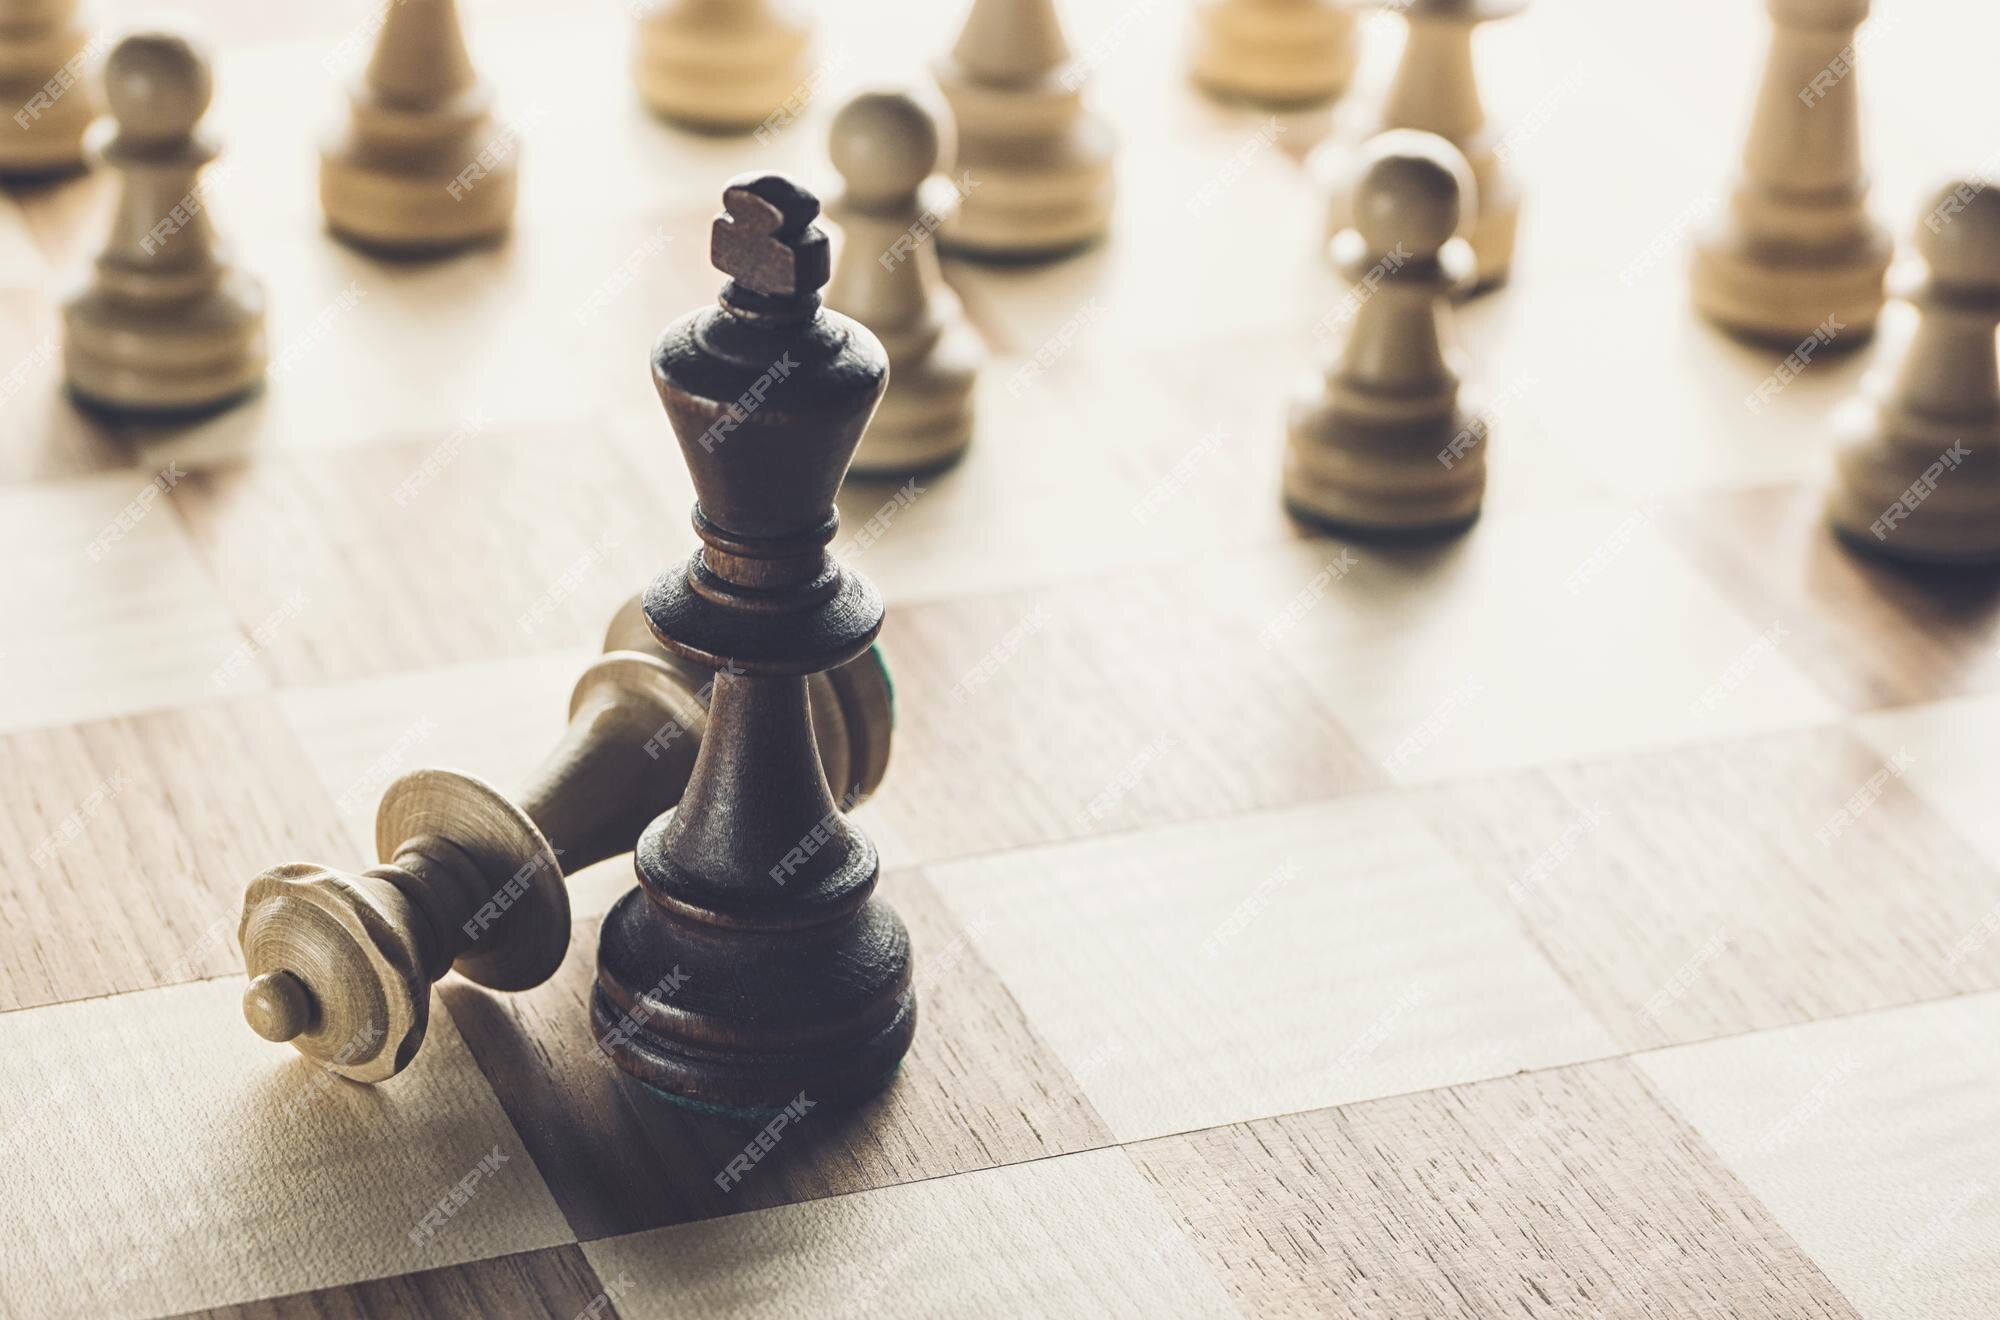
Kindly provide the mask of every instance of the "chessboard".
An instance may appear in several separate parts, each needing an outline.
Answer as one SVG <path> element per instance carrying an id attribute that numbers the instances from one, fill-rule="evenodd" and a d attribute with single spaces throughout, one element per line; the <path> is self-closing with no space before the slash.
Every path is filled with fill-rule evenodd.
<path id="1" fill-rule="evenodd" d="M 367 866 L 382 787 L 421 765 L 517 784 L 564 728 L 568 691 L 619 605 L 692 548 L 692 490 L 646 371 L 661 326 L 716 296 L 705 236 L 725 178 L 759 168 L 827 185 L 826 121 L 853 88 L 923 79 L 959 8 L 857 0 L 823 6 L 824 72 L 805 111 L 762 139 L 695 136 L 655 121 L 632 91 L 627 7 L 466 3 L 473 54 L 521 135 L 522 197 L 508 242 L 436 263 L 382 262 L 328 238 L 314 200 L 315 145 L 371 32 L 369 4 L 194 0 L 217 51 L 215 223 L 270 293 L 271 380 L 250 403 L 193 425 L 103 423 L 61 394 L 57 304 L 104 234 L 110 182 L 84 176 L 0 197 L 0 602 L 13 622 L 0 649 L 0 1160 L 0 1312 L 12 1317 L 1209 1315 L 1961 1318 L 2000 1313 L 2000 651 L 1993 581 L 1888 568 L 1843 549 L 1822 525 L 1831 415 L 1909 324 L 1893 307 L 1876 348 L 1826 357 L 1760 396 L 1783 355 L 1730 342 L 1688 311 L 1686 244 L 1733 168 L 1768 30 L 1761 5 L 1544 0 L 1480 37 L 1487 100 L 1527 190 L 1513 278 L 1457 314 L 1468 377 L 1494 418 L 1486 512 L 1442 546 L 1386 548 L 1308 535 L 1278 502 L 1286 397 L 1329 351 L 1346 291 L 1320 254 L 1320 207 L 1301 162 L 1329 119 L 1220 107 L 1187 84 L 1177 6 L 1072 0 L 1064 18 L 1121 145 L 1111 240 L 1054 265 L 945 267 L 989 353 L 969 457 L 938 476 L 846 486 L 838 553 L 885 591 L 898 723 L 887 780 L 856 815 L 884 852 L 884 892 L 911 928 L 922 1022 L 896 1082 L 859 1110 L 802 1112 L 775 1140 L 668 1106 L 606 1064 L 588 1019 L 598 917 L 633 880 L 629 857 L 573 876 L 573 947 L 555 980 L 519 995 L 442 981 L 423 1055 L 381 1086 L 348 1084 L 244 1026 L 236 927 L 248 878 L 283 860 Z M 1990 70 L 2000 11 L 1905 0 L 1864 28 L 1858 62 L 1876 207 L 1902 236 L 1939 179 L 1994 167 Z M 1365 24 L 1361 100 L 1391 64 L 1400 25 L 1385 14 Z M 107 30 L 147 14 L 106 3 Z"/>

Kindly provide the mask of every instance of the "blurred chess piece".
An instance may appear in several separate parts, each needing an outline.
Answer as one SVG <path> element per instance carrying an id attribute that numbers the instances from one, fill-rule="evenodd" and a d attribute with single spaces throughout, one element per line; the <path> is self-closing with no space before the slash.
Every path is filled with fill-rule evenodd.
<path id="1" fill-rule="evenodd" d="M 1884 301 L 1883 277 L 1891 258 L 1891 240 L 1867 209 L 1867 182 L 1862 161 L 1857 80 L 1853 65 L 1855 31 L 1868 12 L 1868 0 L 1768 0 L 1774 31 L 1738 180 L 1726 208 L 1697 238 L 1691 270 L 1693 304 L 1702 314 L 1743 339 L 1789 349 L 1815 334 L 1841 348 L 1858 346 L 1868 338 Z"/>
<path id="2" fill-rule="evenodd" d="M 1359 157 L 1352 187 L 1354 226 L 1333 240 L 1334 257 L 1352 285 L 1353 317 L 1335 359 L 1291 407 L 1284 472 L 1284 501 L 1297 516 L 1340 532 L 1366 536 L 1428 536 L 1457 532 L 1478 517 L 1485 485 L 1488 424 L 1460 403 L 1460 379 L 1446 335 L 1452 293 L 1476 277 L 1474 254 L 1460 233 L 1477 197 L 1470 169 L 1456 149 L 1437 135 L 1397 129 L 1368 142 Z"/>
<path id="3" fill-rule="evenodd" d="M 1090 69 L 1071 55 L 1053 0 L 975 0 L 954 48 L 933 69 L 956 122 L 958 141 L 957 167 L 965 181 L 962 201 L 941 227 L 940 239 L 947 251 L 990 259 L 1039 260 L 1067 254 L 1102 237 L 1110 227 L 1114 196 L 1112 132 L 1105 121 L 1087 108 L 1082 97 Z"/>
<path id="4" fill-rule="evenodd" d="M 1478 85 L 1472 47 L 1477 26 L 1516 15 L 1525 8 L 1526 0 L 1414 0 L 1394 6 L 1406 22 L 1407 36 L 1394 77 L 1380 109 L 1359 114 L 1353 124 L 1315 149 L 1307 165 L 1327 199 L 1329 237 L 1352 225 L 1352 199 L 1342 185 L 1356 176 L 1347 158 L 1362 144 L 1385 130 L 1420 130 L 1441 136 L 1459 150 L 1472 171 L 1479 201 L 1466 235 L 1476 257 L 1476 278 L 1462 293 L 1491 289 L 1506 279 L 1513 258 L 1520 205 L 1520 186 L 1499 148 L 1504 135 L 1487 120 Z"/>
<path id="5" fill-rule="evenodd" d="M 1897 295 L 1912 303 L 1920 320 L 1892 375 L 1882 379 L 1877 389 L 1841 411 L 1830 513 L 1833 526 L 1849 543 L 1870 553 L 1923 563 L 2000 563 L 2000 362 L 1996 362 L 1996 327 L 2000 327 L 2000 196 L 1984 178 L 1949 183 L 1932 199 L 1915 235 L 1917 258 L 1896 268 Z"/>
<path id="6" fill-rule="evenodd" d="M 635 75 L 643 99 L 661 117 L 692 130 L 729 133 L 781 127 L 803 111 L 815 83 L 812 16 L 809 6 L 789 0 L 653 0 L 640 15 Z"/>
<path id="7" fill-rule="evenodd" d="M 1331 103 L 1347 91 L 1357 64 L 1356 22 L 1349 0 L 1197 0 L 1193 15 L 1193 40 L 1189 66 L 1195 83 L 1216 96 L 1274 110 L 1305 108 Z"/>
<path id="8" fill-rule="evenodd" d="M 972 398 L 981 352 L 956 295 L 944 283 L 930 239 L 950 201 L 939 194 L 928 207 L 919 197 L 927 182 L 951 187 L 933 174 L 949 166 L 951 144 L 936 115 L 903 91 L 878 91 L 855 96 L 837 115 L 830 130 L 830 155 L 845 188 L 828 210 L 844 237 L 826 298 L 827 305 L 860 321 L 881 339 L 891 362 L 890 384 L 849 470 L 859 476 L 910 475 L 956 462 L 972 439 L 974 421 Z"/>
<path id="9" fill-rule="evenodd" d="M 328 225 L 335 233 L 361 247 L 395 255 L 422 256 L 498 239 L 510 226 L 517 194 L 518 134 L 493 118 L 490 88 L 471 65 L 454 0 L 377 0 L 387 7 L 366 70 L 349 92 L 347 120 L 323 148 L 320 159 L 320 197 Z"/>
<path id="10" fill-rule="evenodd" d="M 706 734 L 713 673 L 667 651 L 647 630 L 635 599 L 612 621 L 603 655 L 583 674 L 573 694 L 567 731 L 514 800 L 482 781 L 450 770 L 419 770 L 396 781 L 384 794 L 375 824 L 379 866 L 355 873 L 312 864 L 281 864 L 254 878 L 247 892 L 239 937 L 251 981 L 244 997 L 245 1018 L 266 1039 L 292 1042 L 303 1053 L 353 1081 L 379 1082 L 404 1069 L 416 1054 L 427 1027 L 431 985 L 450 969 L 488 988 L 521 991 L 553 975 L 569 946 L 571 921 L 564 875 L 631 849 L 646 824 L 681 798 Z M 893 721 L 889 676 L 877 647 L 839 669 L 815 677 L 811 692 L 814 733 L 828 783 L 851 805 L 867 799 L 886 771 Z"/>
<path id="11" fill-rule="evenodd" d="M 0 176 L 11 178 L 49 175 L 74 170 L 84 164 L 84 134 L 101 107 L 96 71 L 88 67 L 91 55 L 88 32 L 79 20 L 77 0 L 0 0 L 0 101 L 11 113 L 15 128 L 0 131 Z"/>
<path id="12" fill-rule="evenodd" d="M 103 80 L 112 119 L 92 131 L 91 152 L 120 178 L 111 231 L 87 285 L 63 305 L 66 383 L 79 402 L 106 410 L 143 415 L 200 413 L 240 398 L 261 381 L 266 363 L 263 292 L 256 281 L 227 262 L 209 221 L 209 196 L 197 177 L 219 150 L 197 126 L 211 99 L 210 62 L 186 37 L 149 30 L 126 36 L 109 53 Z"/>

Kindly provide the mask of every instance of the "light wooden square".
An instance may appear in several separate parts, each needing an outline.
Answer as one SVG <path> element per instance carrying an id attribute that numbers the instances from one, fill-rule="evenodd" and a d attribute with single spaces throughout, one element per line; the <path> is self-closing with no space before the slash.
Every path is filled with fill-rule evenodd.
<path id="1" fill-rule="evenodd" d="M 794 1317 L 927 1317 L 962 1314 L 971 1306 L 985 1314 L 1018 1316 L 1227 1317 L 1236 1315 L 1223 1291 L 1121 1150 L 1109 1149 L 900 1187 L 836 1197 L 586 1244 L 585 1251 L 601 1278 L 630 1274 L 638 1286 L 617 1304 L 628 1320 L 790 1320 Z"/>
<path id="2" fill-rule="evenodd" d="M 1872 713 L 1855 720 L 1855 730 L 1909 786 L 1993 864 L 2000 867 L 2000 817 L 1991 808 L 2000 792 L 2000 762 L 1992 753 L 2000 743 L 2000 696 L 1988 696 Z M 2000 892 L 1993 892 L 1994 921 L 2000 922 Z"/>
<path id="3" fill-rule="evenodd" d="M 0 664 L 10 680 L 0 689 L 0 729 L 85 720 L 155 707 L 196 704 L 264 687 L 264 655 L 251 634 L 262 614 L 239 625 L 191 549 L 169 493 L 195 478 L 180 470 L 157 472 L 127 470 L 79 480 L 0 489 L 0 554 L 11 567 L 0 584 L 0 609 L 33 625 L 14 628 L 0 644 Z"/>
<path id="4" fill-rule="evenodd" d="M 0 1105 L 10 1177 L 0 1188 L 0 1209 L 13 1227 L 0 1244 L 0 1275 L 7 1298 L 33 1316 L 102 1319 L 219 1305 L 554 1245 L 572 1240 L 539 1174 L 444 1014 L 435 1012 L 420 1064 L 388 1085 L 370 1088 L 349 1083 L 254 1035 L 240 1019 L 241 981 L 230 978 L 0 1016 Z M 419 1225 L 466 1180 L 465 1199 L 428 1233 Z"/>
<path id="5" fill-rule="evenodd" d="M 1987 994 L 1652 1053 L 1637 1060 L 1659 1089 L 1869 1320 L 1919 1320 L 2000 1313 L 2000 1131 L 1992 1121 L 1992 1099 L 2000 1082 L 2000 995 Z"/>
<path id="6" fill-rule="evenodd" d="M 285 685 L 364 677 L 503 656 L 527 655 L 598 640 L 611 613 L 666 565 L 683 556 L 693 534 L 681 518 L 663 518 L 646 482 L 596 435 L 527 433 L 436 436 L 418 443 L 379 445 L 338 454 L 272 459 L 194 474 L 177 488 L 176 499 L 245 627 L 301 597 L 307 604 L 276 631 L 265 659 Z"/>
<path id="7" fill-rule="evenodd" d="M 1404 803 L 1373 797 L 1039 850 L 1013 852 L 931 869 L 934 883 L 969 936 L 1123 1141 L 1442 1085 L 1609 1054 L 1616 1048 L 1504 911 L 1457 867 Z"/>
<path id="8" fill-rule="evenodd" d="M 1837 716 L 1827 697 L 1791 662 L 1783 625 L 1739 614 L 1664 540 L 1645 506 L 1626 509 L 1517 511 L 1483 521 L 1458 542 L 1427 550 L 1348 550 L 1316 541 L 1209 566 L 1214 579 L 1233 589 L 1239 606 L 1234 632 L 1285 658 L 1397 782 L 1409 783 L 1825 722 Z"/>
<path id="9" fill-rule="evenodd" d="M 875 805 L 923 863 L 1002 848 L 1313 800 L 1375 786 L 1380 775 L 1337 721 L 1299 693 L 1299 679 L 1274 668 L 1249 682 L 1225 585 L 1192 576 L 1139 572 L 1066 588 L 905 606 L 891 611 L 883 636 L 897 675 L 899 720 L 895 769 Z"/>

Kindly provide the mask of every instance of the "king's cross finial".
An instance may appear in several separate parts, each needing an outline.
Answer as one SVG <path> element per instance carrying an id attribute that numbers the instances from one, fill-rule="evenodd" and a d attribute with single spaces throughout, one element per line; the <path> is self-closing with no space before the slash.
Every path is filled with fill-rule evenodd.
<path id="1" fill-rule="evenodd" d="M 819 199 L 785 177 L 773 174 L 750 174 L 733 178 L 724 190 L 724 212 L 716 217 L 712 228 L 711 259 L 714 266 L 740 286 L 770 298 L 800 298 L 816 293 L 830 280 L 830 249 L 826 234 L 813 223 L 820 211 Z"/>

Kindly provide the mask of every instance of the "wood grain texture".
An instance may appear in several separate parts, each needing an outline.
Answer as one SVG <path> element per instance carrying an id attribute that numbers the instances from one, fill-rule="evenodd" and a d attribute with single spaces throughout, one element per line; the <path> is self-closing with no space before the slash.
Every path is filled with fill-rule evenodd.
<path id="1" fill-rule="evenodd" d="M 2000 793 L 2000 767 L 1986 751 L 2000 735 L 2000 696 L 1989 696 L 1876 712 L 1853 721 L 1854 732 L 1886 761 L 1894 759 L 1904 765 L 1902 780 L 1994 866 L 2000 866 L 2000 819 L 1989 809 L 1996 793 Z M 2000 911 L 2000 893 L 1994 894 L 1995 908 Z"/>
<path id="2" fill-rule="evenodd" d="M 932 867 L 931 876 L 960 924 L 1122 1142 L 1611 1054 L 1613 1043 L 1510 921 L 1400 802 L 1371 797 Z"/>
<path id="3" fill-rule="evenodd" d="M 1220 1274 L 1239 1313 L 1310 1314 L 1377 1282 L 1410 1313 L 1646 1314 L 1616 1282 L 1654 1265 L 1673 1315 L 1812 1314 L 1826 1281 L 1772 1236 L 1759 1197 L 1866 1314 L 1986 1314 L 1991 1068 L 1965 1040 L 1880 1015 L 1898 1050 L 1779 1027 L 1705 1044 L 1700 1085 L 1671 1088 L 1716 1158 L 1597 1066 L 1465 1086 L 1460 1067 L 1586 1013 L 1637 1030 L 1659 991 L 1665 1040 L 1981 985 L 2000 925 L 1953 833 L 1999 864 L 1988 610 L 1909 579 L 1850 578 L 1816 522 L 1838 405 L 1878 355 L 1821 356 L 1785 382 L 1783 351 L 1739 346 L 1688 314 L 1685 254 L 1697 214 L 1722 199 L 1769 29 L 1759 5 L 1536 6 L 1480 34 L 1479 73 L 1506 162 L 1530 183 L 1510 285 L 1459 310 L 1468 365 L 1501 423 L 1485 516 L 1456 557 L 1358 556 L 1336 581 L 1343 545 L 1299 540 L 1277 503 L 1283 397 L 1354 310 L 1319 252 L 1321 215 L 1300 160 L 1333 120 L 1218 107 L 1181 76 L 1186 29 L 1141 4 L 1057 2 L 1120 147 L 1113 239 L 1074 260 L 1028 271 L 944 264 L 993 359 L 979 388 L 981 441 L 947 478 L 850 486 L 837 553 L 883 586 L 930 676 L 903 676 L 906 731 L 881 799 L 923 860 L 1029 845 L 1008 893 L 1064 888 L 1048 913 L 1104 913 L 1070 932 L 1027 910 L 976 930 L 914 875 L 889 882 L 913 929 L 928 1029 L 881 1108 L 821 1138 L 802 1122 L 728 1194 L 711 1181 L 750 1137 L 681 1130 L 599 1075 L 577 995 L 502 999 L 448 977 L 426 1055 L 371 1100 L 266 1097 L 297 1063 L 240 1026 L 240 980 L 0 1012 L 0 1215 L 0 1314 L 149 1314 L 367 1284 L 326 1307 L 515 1309 L 515 1254 L 634 1226 L 631 1314 L 1133 1310 L 1155 1316 L 1208 1307 Z M 172 770 L 172 795 L 133 804 L 142 834 L 94 824 L 43 878 L 32 853 L 101 778 L 62 738 L 0 761 L 16 868 L 0 906 L 0 981 L 137 976 L 180 954 L 118 924 L 303 850 L 349 859 L 325 812 L 366 817 L 392 774 L 434 760 L 515 786 L 547 745 L 604 609 L 681 553 L 691 488 L 672 460 L 642 355 L 668 315 L 713 296 L 704 235 L 723 179 L 757 167 L 825 186 L 828 119 L 856 86 L 917 79 L 963 18 L 962 6 L 828 0 L 812 105 L 752 144 L 662 126 L 631 89 L 632 16 L 618 5 L 557 14 L 535 0 L 462 0 L 475 62 L 524 136 L 517 227 L 502 246 L 427 265 L 375 263 L 324 234 L 302 120 L 329 122 L 374 33 L 380 0 L 191 0 L 220 46 L 213 123 L 232 167 L 209 183 L 236 260 L 267 283 L 275 378 L 253 402 L 198 426 L 97 428 L 80 420 L 36 357 L 61 292 L 101 242 L 114 180 L 90 175 L 0 197 L 0 393 L 0 547 L 9 553 L 0 727 L 98 726 L 185 707 L 252 708 L 209 677 L 225 662 L 247 692 L 274 685 L 292 736 L 214 735 L 209 714 L 111 740 Z M 1912 0 L 1862 31 L 1869 177 L 1885 215 L 1917 218 L 1938 177 L 1991 166 L 1990 65 L 2000 8 Z M 1457 784 L 1475 867 L 1398 790 L 1350 802 L 1312 849 L 1342 881 L 1324 901 L 1175 843 L 1187 828 L 1405 782 Z M 1117 1104 L 1142 1111 L 1161 1077 L 1174 1104 L 1229 1101 L 1252 1128 L 1180 1186 L 1063 1170 L 1077 1151 L 1103 1170 Z M 1803 749 L 1701 772 L 1681 751 L 1830 723 L 1856 709 L 1878 765 L 1907 747 L 1915 758 L 1829 850 L 1786 842 L 1850 800 Z M 421 1260 L 386 1213 L 490 1152 L 489 1123 L 548 1171 L 547 1203 L 484 1217 L 479 1192 Z M 530 637 L 515 623 L 625 508 L 674 538 L 605 559 Z M 202 510 L 157 503 L 100 564 L 86 549 L 168 463 L 211 470 Z M 1368 1097 L 1324 1120 L 1356 1133 L 1339 1160 L 1283 1145 L 1271 1107 Z M 1171 1017 L 1164 1054 L 1091 1078 L 1096 1024 Z M 1550 783 L 1615 784 L 1628 814 L 1577 840 Z M 1495 896 L 1564 848 L 1545 938 Z M 949 690 L 1045 600 L 1054 624 L 951 708 Z M 1388 81 L 1402 19 L 1366 17 L 1358 108 Z M 1207 1042 L 1236 1033 L 1265 1056 L 1188 1100 Z M 1342 1089 L 1311 1098 L 1296 1054 L 1332 1040 Z M 584 915 L 631 885 L 630 861 L 610 861 L 577 886 Z M 1295 975 L 1340 997 L 1253 1010 Z M 1759 940 L 1759 960 L 1709 942 L 1711 916 Z M 106 0 L 101 29 L 154 18 L 134 0 Z M 1675 95 L 1655 70 L 1698 70 L 1709 95 Z M 51 803 L 34 776 L 47 766 L 82 791 Z M 397 486 L 436 457 L 423 498 L 397 504 Z M 1538 957 L 1558 994 L 1513 992 Z M 290 610 L 305 570 L 328 585 Z M 587 925 L 564 977 L 589 968 Z M 1232 1001 L 1207 964 L 1244 979 Z"/>
<path id="4" fill-rule="evenodd" d="M 438 1014 L 423 1063 L 392 1087 L 355 1087 L 250 1034 L 236 1014 L 241 982 L 228 978 L 0 1016 L 0 1102 L 7 1162 L 21 1174 L 0 1185 L 0 1210 L 15 1228 L 0 1244 L 0 1293 L 21 1316 L 108 1319 L 231 1304 L 556 1245 L 572 1240 L 539 1174 L 447 1019 Z"/>
<path id="5" fill-rule="evenodd" d="M 351 678 L 543 650 L 601 633 L 605 619 L 665 561 L 684 536 L 665 530 L 647 484 L 602 443 L 583 433 L 558 446 L 534 436 L 453 434 L 435 442 L 379 446 L 331 457 L 264 461 L 194 473 L 176 489 L 176 503 L 246 629 L 276 618 L 265 662 L 287 684 Z"/>
<path id="6" fill-rule="evenodd" d="M 339 858 L 348 848 L 330 804 L 276 710 L 266 698 L 248 698 L 91 723 L 20 732 L 0 738 L 0 753 L 16 786 L 0 797 L 0 834 L 17 862 L 0 871 L 0 918 L 7 930 L 7 956 L 0 961 L 0 1011 L 179 983 L 239 970 L 235 933 L 244 879 L 291 850 Z"/>
<path id="7" fill-rule="evenodd" d="M 1590 1316 L 1605 1320 L 1856 1316 L 1841 1295 L 1704 1142 L 1676 1117 L 1629 1063 L 1607 1061 L 1151 1141 L 1127 1149 L 1247 1315 L 1401 1318 Z"/>
<path id="8" fill-rule="evenodd" d="M 480 1320 L 500 1316 L 530 1320 L 575 1320 L 580 1316 L 615 1318 L 618 1281 L 601 1282 L 578 1246 L 561 1246 L 311 1292 L 188 1313 L 177 1320 L 384 1320 L 396 1316 L 420 1315 L 445 1320 Z"/>
<path id="9" fill-rule="evenodd" d="M 1476 538 L 1433 549 L 1364 553 L 1326 542 L 1305 542 L 1210 562 L 1203 587 L 1178 584 L 1183 595 L 1214 591 L 1232 604 L 1231 636 L 1257 638 L 1267 654 L 1282 657 L 1397 783 L 1410 783 L 1825 722 L 1836 708 L 1795 665 L 1770 622 L 1742 615 L 1660 534 L 1644 507 L 1514 510 L 1485 517 Z"/>
<path id="10" fill-rule="evenodd" d="M 1421 802 L 1424 816 L 1496 898 L 1512 907 L 1521 928 L 1627 1049 L 1647 1048 L 1935 998 L 2000 984 L 2000 946 L 1954 959 L 1956 943 L 2000 900 L 2000 874 L 1902 779 L 1916 758 L 1906 749 L 1877 750 L 1831 728 L 1557 767 L 1435 791 Z"/>
<path id="11" fill-rule="evenodd" d="M 2000 1079 L 2000 996 L 1986 994 L 1642 1055 L 1635 1062 L 1864 1315 L 1873 1320 L 1908 1320 L 1993 1314 L 2000 1305 L 2000 1140 L 1991 1119 L 1991 1098 Z"/>
<path id="12" fill-rule="evenodd" d="M 830 1317 L 929 1317 L 977 1312 L 1039 1318 L 1078 1315 L 1143 1318 L 1169 1314 L 1205 1320 L 1235 1315 L 1226 1296 L 1121 1150 L 1103 1150 L 762 1211 L 584 1245 L 601 1278 L 629 1273 L 639 1286 L 619 1304 L 628 1320 L 713 1316 L 742 1320 L 785 1320 L 803 1314 Z"/>
<path id="13" fill-rule="evenodd" d="M 579 922 L 568 960 L 552 983 L 522 995 L 495 997 L 467 985 L 447 983 L 441 997 L 541 1168 L 578 1238 L 588 1241 L 670 1224 L 1108 1145 L 1111 1138 L 1088 1103 L 918 874 L 887 875 L 883 887 L 910 927 L 925 1024 L 891 1088 L 879 1098 L 851 1113 L 809 1112 L 750 1174 L 725 1189 L 713 1181 L 756 1130 L 696 1118 L 623 1079 L 596 1048 L 587 1004 L 594 972 L 595 922 Z"/>
<path id="14" fill-rule="evenodd" d="M 1816 487 L 1761 487 L 1670 505 L 1665 522 L 1680 545 L 1747 618 L 1779 621 L 1789 634 L 1786 652 L 1846 709 L 1868 710 L 1992 691 L 2000 684 L 2000 576 L 1989 571 L 1921 572 L 1859 555 L 1825 534 L 1823 492 Z"/>
<path id="15" fill-rule="evenodd" d="M 1328 713 L 1297 698 L 1294 679 L 1241 682 L 1240 632 L 1229 624 L 1222 597 L 1152 573 L 1135 573 L 1094 585 L 918 605 L 893 612 L 883 637 L 897 667 L 899 721 L 894 787 L 877 805 L 923 863 L 998 849 L 1315 799 L 1370 787 L 1378 774 Z"/>
<path id="16" fill-rule="evenodd" d="M 266 681 L 257 648 L 232 616 L 192 550 L 171 506 L 171 491 L 193 478 L 185 470 L 133 471 L 129 469 L 70 482 L 0 486 L 0 553 L 13 568 L 0 585 L 0 607 L 36 626 L 13 631 L 0 648 L 11 682 L 0 690 L 0 728 L 87 720 L 153 708 L 190 705 L 261 689 Z"/>
<path id="17" fill-rule="evenodd" d="M 0 290 L 0 481 L 42 480 L 103 470 L 124 464 L 128 460 L 116 441 L 116 429 L 75 409 L 60 393 L 61 366 L 59 320 L 54 303 L 41 291 L 8 287 Z M 5 227 L 0 225 L 0 281 L 4 281 L 10 257 Z"/>

